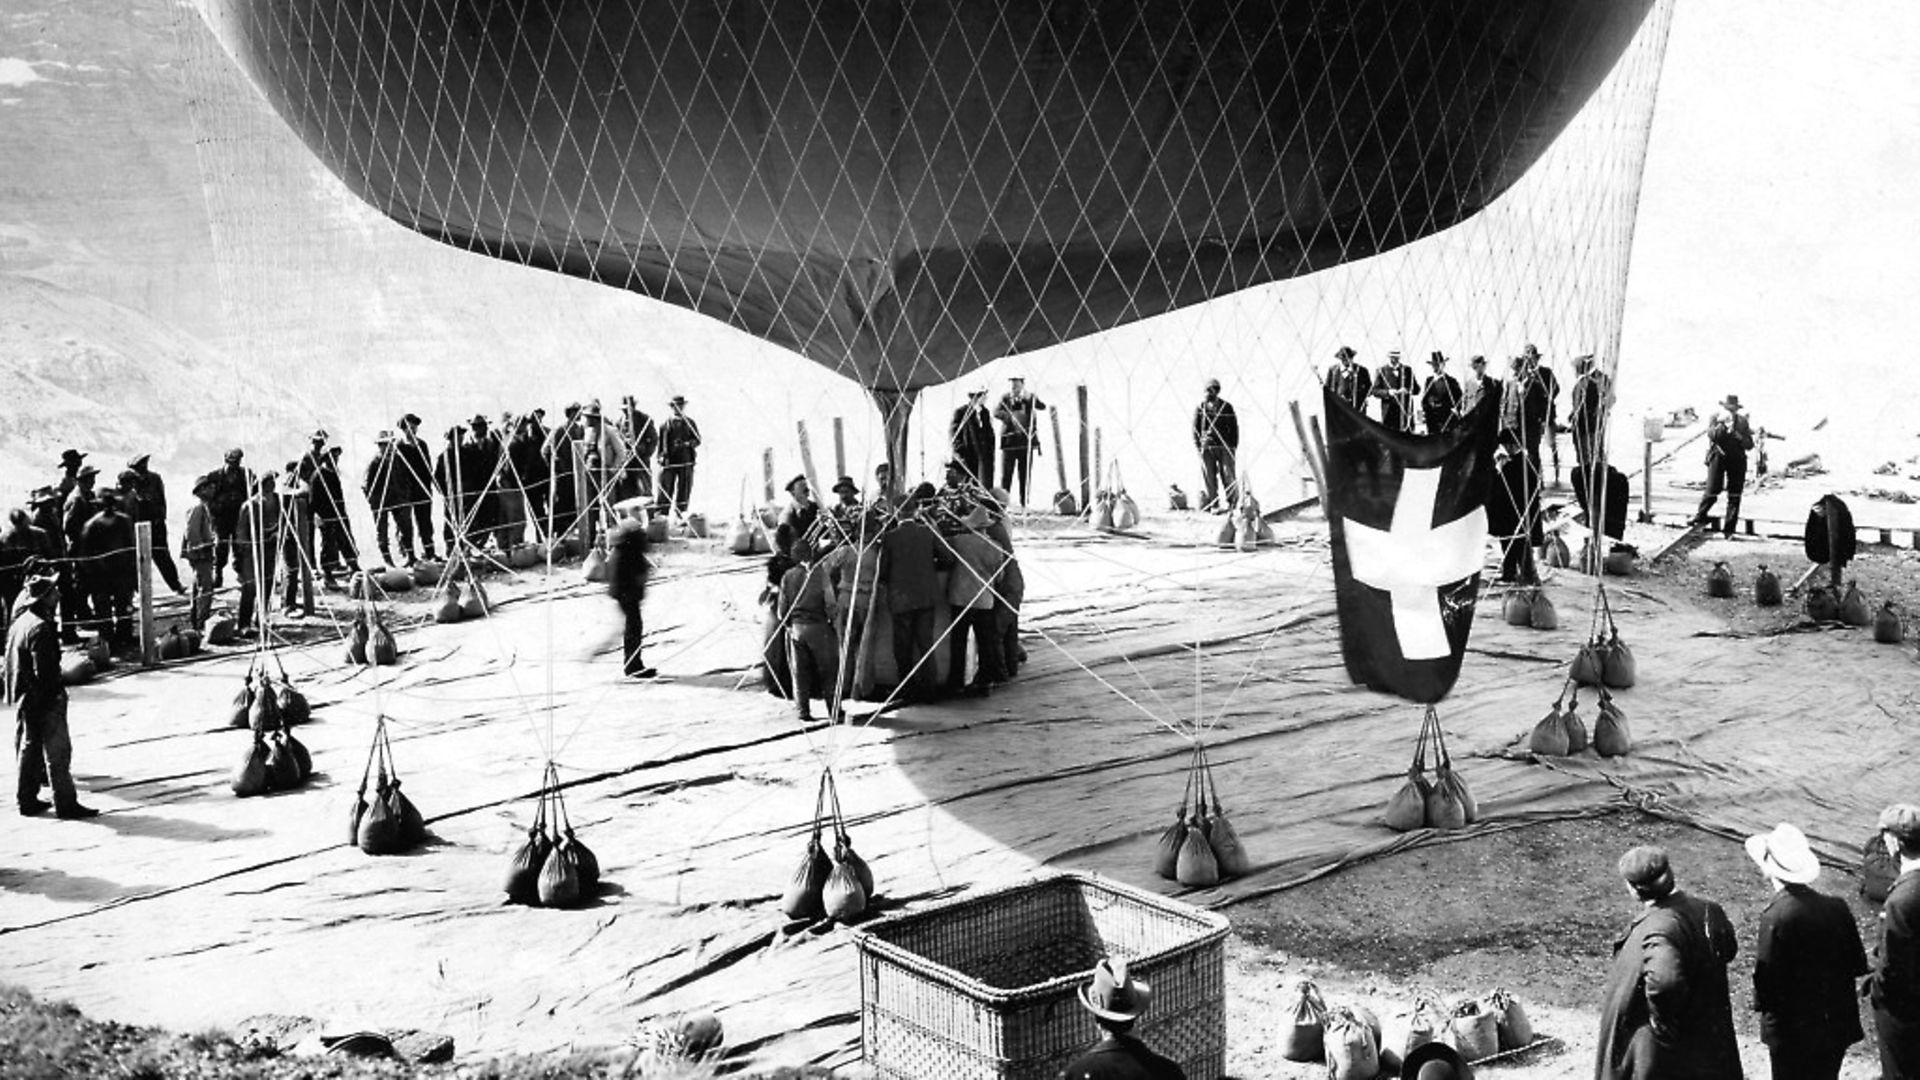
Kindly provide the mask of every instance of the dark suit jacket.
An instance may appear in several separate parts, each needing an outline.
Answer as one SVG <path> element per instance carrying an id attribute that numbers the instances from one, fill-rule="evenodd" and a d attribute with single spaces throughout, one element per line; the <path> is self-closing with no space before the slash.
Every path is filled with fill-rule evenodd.
<path id="1" fill-rule="evenodd" d="M 1065 1080 L 1185 1080 L 1185 1074 L 1178 1064 L 1155 1053 L 1138 1040 L 1128 1035 L 1112 1035 L 1103 1039 L 1089 1051 L 1071 1062 L 1063 1073 Z"/>
<path id="2" fill-rule="evenodd" d="M 1605 990 L 1595 1073 L 1596 1080 L 1741 1080 L 1742 1074 L 1731 1014 L 1726 968 L 1738 950 L 1731 926 L 1720 905 L 1678 892 L 1643 908 L 1617 943 Z"/>
<path id="3" fill-rule="evenodd" d="M 1920 872 L 1906 872 L 1897 879 L 1883 907 L 1880 941 L 1867 994 L 1875 1011 L 1876 1032 L 1889 1076 L 1920 1077 Z"/>
<path id="4" fill-rule="evenodd" d="M 1846 902 L 1801 885 L 1790 885 L 1776 892 L 1760 917 L 1753 982 L 1755 1010 L 1761 1014 L 1763 1042 L 1770 1047 L 1828 1048 L 1851 1045 L 1864 1037 L 1855 990 L 1856 980 L 1869 970 L 1855 920 Z"/>

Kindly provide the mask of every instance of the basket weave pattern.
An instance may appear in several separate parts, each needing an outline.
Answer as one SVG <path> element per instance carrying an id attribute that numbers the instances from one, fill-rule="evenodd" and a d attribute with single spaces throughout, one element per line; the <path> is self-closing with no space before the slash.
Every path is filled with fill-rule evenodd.
<path id="1" fill-rule="evenodd" d="M 1102 955 L 1126 959 L 1135 977 L 1151 984 L 1154 1001 L 1134 1032 L 1156 1051 L 1180 1063 L 1190 1080 L 1214 1080 L 1225 1071 L 1224 959 L 1226 919 L 1162 897 L 1087 875 L 1071 874 L 984 893 L 876 923 L 859 934 L 864 1050 L 868 1064 L 884 1076 L 915 1080 L 1056 1080 L 1069 1060 L 1102 1036 L 1076 997 Z"/>

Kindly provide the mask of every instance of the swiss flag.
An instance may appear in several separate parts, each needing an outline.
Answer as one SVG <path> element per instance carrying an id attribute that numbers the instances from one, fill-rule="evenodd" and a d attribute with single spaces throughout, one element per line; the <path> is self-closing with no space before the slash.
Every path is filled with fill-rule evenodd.
<path id="1" fill-rule="evenodd" d="M 1476 408 L 1466 422 L 1439 436 L 1422 436 L 1387 430 L 1335 396 L 1323 393 L 1328 446 L 1326 508 L 1330 524 L 1337 604 L 1345 665 L 1353 681 L 1424 704 L 1442 700 L 1456 682 L 1471 627 L 1487 537 L 1485 504 L 1493 472 L 1492 451 L 1497 416 L 1488 408 Z"/>

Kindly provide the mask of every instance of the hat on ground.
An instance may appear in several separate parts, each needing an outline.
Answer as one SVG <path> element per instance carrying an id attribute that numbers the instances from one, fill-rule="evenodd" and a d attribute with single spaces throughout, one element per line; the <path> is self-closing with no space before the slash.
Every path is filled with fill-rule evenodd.
<path id="1" fill-rule="evenodd" d="M 74 466 L 87 456 L 85 453 L 71 448 L 63 450 L 60 459 L 62 466 Z"/>
<path id="2" fill-rule="evenodd" d="M 1732 410 L 1737 410 L 1742 408 L 1738 395 L 1729 393 L 1721 402 L 1722 407 Z"/>
<path id="3" fill-rule="evenodd" d="M 1455 1048 L 1443 1042 L 1433 1041 L 1421 1045 L 1408 1053 L 1403 1060 L 1400 1075 L 1406 1080 L 1471 1080 L 1473 1073 L 1471 1066 Z"/>
<path id="4" fill-rule="evenodd" d="M 852 477 L 844 475 L 839 477 L 831 491 L 836 494 L 845 493 L 858 495 L 859 490 Z"/>
<path id="5" fill-rule="evenodd" d="M 417 426 L 423 423 L 422 419 L 415 414 L 408 412 L 401 417 L 396 423 L 396 426 L 404 427 L 409 426 Z"/>
<path id="6" fill-rule="evenodd" d="M 1894 804 L 1883 810 L 1878 818 L 1878 827 L 1881 832 L 1891 834 L 1904 845 L 1920 838 L 1920 808 L 1910 804 Z"/>
<path id="7" fill-rule="evenodd" d="M 1658 893 L 1663 879 L 1670 890 L 1673 880 L 1667 853 L 1659 846 L 1643 845 L 1632 848 L 1622 856 L 1617 865 L 1617 871 L 1626 882 L 1637 890 Z"/>
<path id="8" fill-rule="evenodd" d="M 225 455 L 225 460 L 229 463 L 238 463 L 244 456 L 244 451 L 240 448 L 235 447 L 228 450 Z"/>
<path id="9" fill-rule="evenodd" d="M 1217 378 L 1210 378 L 1205 385 L 1205 389 L 1211 391 L 1219 391 L 1221 388 L 1221 384 Z"/>
<path id="10" fill-rule="evenodd" d="M 142 453 L 130 458 L 127 463 L 129 468 L 134 469 L 139 469 L 150 461 L 150 454 Z"/>
<path id="11" fill-rule="evenodd" d="M 1744 842 L 1747 854 L 1768 876 L 1790 884 L 1810 884 L 1819 876 L 1821 867 L 1803 832 L 1792 824 L 1780 823 L 1770 833 L 1751 836 Z"/>
<path id="12" fill-rule="evenodd" d="M 1356 356 L 1355 350 L 1350 347 L 1343 345 L 1338 348 L 1334 354 L 1337 359 L 1343 360 L 1350 359 Z"/>
<path id="13" fill-rule="evenodd" d="M 1152 995 L 1151 987 L 1146 982 L 1133 980 L 1124 959 L 1103 958 L 1094 970 L 1092 981 L 1078 992 L 1083 1006 L 1096 1017 L 1118 1022 L 1131 1022 L 1145 1013 L 1150 1004 Z"/>
<path id="14" fill-rule="evenodd" d="M 807 482 L 804 474 L 799 474 L 790 479 L 784 487 L 784 490 L 791 494 L 797 485 Z"/>
<path id="15" fill-rule="evenodd" d="M 329 437 L 326 429 L 316 429 L 309 438 L 314 442 L 325 442 Z"/>
<path id="16" fill-rule="evenodd" d="M 684 395 L 676 394 L 670 398 L 669 405 L 682 405 L 686 404 L 687 400 Z"/>

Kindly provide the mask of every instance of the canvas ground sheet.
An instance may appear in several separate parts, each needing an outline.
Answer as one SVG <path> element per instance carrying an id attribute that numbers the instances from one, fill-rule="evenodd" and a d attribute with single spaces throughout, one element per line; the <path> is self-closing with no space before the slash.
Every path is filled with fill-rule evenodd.
<path id="1" fill-rule="evenodd" d="M 649 660 L 669 677 L 647 684 L 619 680 L 614 605 L 568 570 L 496 583 L 497 614 L 485 622 L 405 629 L 399 668 L 346 669 L 337 644 L 283 651 L 282 661 L 315 702 L 315 722 L 296 730 L 313 751 L 317 776 L 303 791 L 237 800 L 225 782 L 249 737 L 224 725 L 246 659 L 231 655 L 110 678 L 73 692 L 74 767 L 85 799 L 107 812 L 90 824 L 14 818 L 0 836 L 0 967 L 11 980 L 104 1017 L 195 1030 L 263 1013 L 305 1014 L 333 1026 L 418 1027 L 453 1034 L 463 1054 L 621 1043 L 645 1020 L 692 1007 L 718 1010 L 732 1043 L 764 1062 L 848 1062 L 860 1052 L 855 947 L 844 928 L 787 933 L 778 899 L 801 855 L 820 768 L 832 761 L 858 850 L 872 863 L 885 911 L 1059 867 L 1086 869 L 1233 912 L 1231 904 L 1436 835 L 1388 832 L 1380 812 L 1404 775 L 1420 723 L 1420 707 L 1349 686 L 1342 665 L 1322 526 L 1283 528 L 1279 545 L 1248 553 L 1216 548 L 1150 520 L 1142 537 L 1032 528 L 1021 537 L 1028 667 L 989 697 L 898 708 L 849 726 L 800 728 L 790 708 L 744 678 L 758 653 L 760 562 L 676 543 L 648 600 Z M 1562 573 L 1549 586 L 1564 629 L 1544 633 L 1507 626 L 1487 594 L 1458 686 L 1439 713 L 1489 829 L 1635 804 L 1734 834 L 1797 821 L 1827 858 L 1850 862 L 1881 805 L 1917 795 L 1911 763 L 1920 746 L 1912 652 L 1874 646 L 1864 630 L 1731 639 L 1711 617 L 1619 583 L 1608 588 L 1624 637 L 1637 653 L 1640 685 L 1618 695 L 1638 742 L 1632 757 L 1534 763 L 1515 748 L 1551 702 L 1589 623 L 1593 579 Z M 604 866 L 605 893 L 580 911 L 505 906 L 500 885 L 550 750 L 575 823 Z M 1152 850 L 1181 796 L 1195 716 L 1202 717 L 1221 796 L 1256 865 L 1248 876 L 1212 890 L 1188 891 L 1151 875 Z M 437 840 L 410 855 L 374 859 L 347 845 L 347 813 L 378 713 L 389 716 L 398 768 Z"/>

